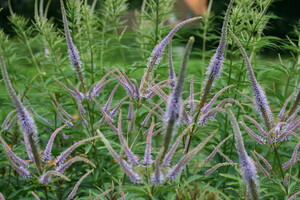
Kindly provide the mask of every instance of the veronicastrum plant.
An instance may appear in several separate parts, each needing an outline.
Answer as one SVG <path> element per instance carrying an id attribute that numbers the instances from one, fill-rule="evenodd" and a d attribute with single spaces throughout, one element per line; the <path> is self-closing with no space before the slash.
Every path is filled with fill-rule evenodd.
<path id="1" fill-rule="evenodd" d="M 19 41 L 12 40 L 1 31 L 0 38 L 1 72 L 7 96 L 5 115 L 1 116 L 3 120 L 0 139 L 2 154 L 0 158 L 4 165 L 1 175 L 8 189 L 0 192 L 0 199 L 34 198 L 39 199 L 71 199 L 75 198 L 96 199 L 250 199 L 295 199 L 299 193 L 298 179 L 299 119 L 299 99 L 299 73 L 291 74 L 290 70 L 298 71 L 299 41 L 290 40 L 284 46 L 291 51 L 293 57 L 286 61 L 293 67 L 281 67 L 285 61 L 280 57 L 280 68 L 274 63 L 275 68 L 286 72 L 288 80 L 284 85 L 282 98 L 278 98 L 269 85 L 259 79 L 261 68 L 257 68 L 260 50 L 267 46 L 276 46 L 272 37 L 263 37 L 263 31 L 274 16 L 267 13 L 272 1 L 255 0 L 228 1 L 227 11 L 222 16 L 223 22 L 218 34 L 212 33 L 211 23 L 213 14 L 210 9 L 203 18 L 197 17 L 185 20 L 171 27 L 164 25 L 171 12 L 174 0 L 144 0 L 140 11 L 136 12 L 137 22 L 136 33 L 127 32 L 123 17 L 129 7 L 126 0 L 94 2 L 70 0 L 65 3 L 60 1 L 63 30 L 59 30 L 46 15 L 49 3 L 45 6 L 43 1 L 36 1 L 34 24 L 11 11 L 10 19 Z M 173 50 L 178 46 L 176 36 L 180 35 L 188 24 L 193 23 L 197 26 L 200 21 L 200 36 L 204 41 L 201 48 L 201 66 L 193 64 L 193 54 L 198 38 L 190 36 L 181 56 Z M 35 66 L 33 77 L 23 86 L 24 76 L 13 71 L 24 65 Z M 218 38 L 218 45 L 209 52 L 207 44 L 212 38 Z M 196 68 L 198 73 L 190 75 Z M 115 62 L 109 58 L 118 57 Z M 211 54 L 211 61 L 206 60 Z M 295 32 L 299 39 L 299 32 Z"/>

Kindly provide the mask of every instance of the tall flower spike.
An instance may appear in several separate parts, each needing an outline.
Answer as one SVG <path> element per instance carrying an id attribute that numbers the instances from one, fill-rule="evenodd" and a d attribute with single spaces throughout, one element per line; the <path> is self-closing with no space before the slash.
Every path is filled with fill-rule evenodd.
<path id="1" fill-rule="evenodd" d="M 204 84 L 203 91 L 200 101 L 198 104 L 198 109 L 201 109 L 205 103 L 205 102 L 210 91 L 214 83 L 220 75 L 221 72 L 224 59 L 224 54 L 226 46 L 227 33 L 228 27 L 228 23 L 230 12 L 233 2 L 233 0 L 231 0 L 229 4 L 225 15 L 224 20 L 222 27 L 222 29 L 221 38 L 218 46 L 216 51 L 211 60 L 206 73 L 207 78 Z"/>
<path id="2" fill-rule="evenodd" d="M 66 13 L 66 11 L 62 0 L 60 1 L 61 5 L 62 17 L 64 26 L 64 30 L 68 48 L 69 58 L 75 72 L 76 72 L 79 79 L 82 85 L 84 92 L 86 92 L 86 90 L 84 80 L 85 79 L 84 76 L 80 58 L 79 53 L 74 43 L 73 43 L 69 28 Z"/>
<path id="3" fill-rule="evenodd" d="M 146 95 L 146 88 L 147 82 L 148 82 L 154 68 L 159 64 L 163 54 L 164 50 L 166 46 L 172 39 L 176 32 L 183 26 L 187 24 L 198 20 L 203 17 L 193 17 L 195 18 L 191 18 L 177 24 L 163 40 L 156 46 L 152 52 L 151 56 L 149 59 L 145 73 L 142 78 L 139 90 L 142 97 Z"/>
<path id="4" fill-rule="evenodd" d="M 6 88 L 13 103 L 17 113 L 20 126 L 22 133 L 23 133 L 25 146 L 30 160 L 33 160 L 37 167 L 38 168 L 40 168 L 40 159 L 38 153 L 38 144 L 37 131 L 36 126 L 34 120 L 22 103 L 20 99 L 18 97 L 12 86 L 6 67 L 6 65 L 1 49 L 0 52 L 0 60 L 1 70 L 5 84 Z"/>
<path id="5" fill-rule="evenodd" d="M 67 199 L 70 200 L 68 199 L 73 199 L 76 194 L 78 189 L 80 185 L 83 181 L 89 174 L 93 172 L 93 170 L 88 171 L 85 175 L 84 175 L 80 178 L 73 188 L 71 192 L 68 196 Z"/>
<path id="6" fill-rule="evenodd" d="M 246 51 L 236 36 L 230 31 L 231 34 L 234 39 L 239 47 L 240 50 L 242 54 L 246 64 L 251 85 L 253 93 L 255 97 L 255 100 L 256 108 L 264 122 L 266 126 L 268 131 L 272 129 L 275 125 L 272 117 L 272 113 L 268 104 L 268 102 L 265 94 L 261 87 L 257 81 L 249 58 L 246 52 Z"/>
<path id="7" fill-rule="evenodd" d="M 177 125 L 180 123 L 181 110 L 182 110 L 181 106 L 183 105 L 181 103 L 182 99 L 182 92 L 186 74 L 186 70 L 189 57 L 194 41 L 194 37 L 190 37 L 190 38 L 186 46 L 185 54 L 184 54 L 178 78 L 178 80 L 174 89 L 169 99 L 166 112 L 166 133 L 165 133 L 163 145 L 156 159 L 156 167 L 160 166 L 161 162 L 169 148 L 171 142 Z"/>
<path id="8" fill-rule="evenodd" d="M 226 105 L 226 112 L 228 116 L 232 126 L 235 138 L 236 148 L 237 148 L 240 166 L 244 180 L 247 186 L 247 190 L 253 200 L 258 200 L 259 198 L 258 182 L 256 169 L 253 161 L 248 155 L 245 149 L 242 134 L 240 130 L 239 125 L 232 111 L 229 109 L 230 105 Z"/>

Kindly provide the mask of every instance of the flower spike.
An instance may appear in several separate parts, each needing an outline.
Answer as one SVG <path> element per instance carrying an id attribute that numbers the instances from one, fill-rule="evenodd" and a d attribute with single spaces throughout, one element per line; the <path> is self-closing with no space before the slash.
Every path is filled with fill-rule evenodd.
<path id="1" fill-rule="evenodd" d="M 246 51 L 236 36 L 230 31 L 231 34 L 234 39 L 239 47 L 242 54 L 244 58 L 246 64 L 251 85 L 253 93 L 255 97 L 255 102 L 256 108 L 264 122 L 266 126 L 268 131 L 272 129 L 275 125 L 273 119 L 273 115 L 268 104 L 268 102 L 265 94 L 261 87 L 256 78 L 249 58 L 246 52 Z"/>
<path id="2" fill-rule="evenodd" d="M 156 46 L 152 52 L 151 57 L 150 57 L 148 62 L 146 71 L 143 77 L 142 78 L 139 90 L 142 97 L 146 95 L 146 85 L 156 65 L 157 66 L 159 64 L 166 46 L 172 39 L 176 32 L 183 26 L 187 24 L 198 20 L 202 18 L 203 17 L 193 17 L 195 18 L 191 18 L 177 24 L 163 40 Z"/>
<path id="3" fill-rule="evenodd" d="M 256 166 L 255 168 L 254 162 L 248 155 L 245 149 L 242 134 L 240 130 L 239 125 L 233 113 L 229 108 L 231 105 L 229 104 L 227 105 L 226 106 L 226 112 L 228 116 L 232 126 L 234 134 L 236 146 L 238 153 L 239 160 L 240 166 L 244 180 L 247 186 L 247 190 L 253 200 L 257 200 L 259 199 L 259 195 L 258 184 Z"/>
<path id="4" fill-rule="evenodd" d="M 85 92 L 86 92 L 86 90 L 84 80 L 85 78 L 83 73 L 83 69 L 81 65 L 81 62 L 78 50 L 73 42 L 70 32 L 67 19 L 66 12 L 64 5 L 62 0 L 60 1 L 61 7 L 62 15 L 64 27 L 64 30 L 67 43 L 69 56 L 71 64 L 72 64 L 73 68 L 77 75 L 80 81 Z"/>

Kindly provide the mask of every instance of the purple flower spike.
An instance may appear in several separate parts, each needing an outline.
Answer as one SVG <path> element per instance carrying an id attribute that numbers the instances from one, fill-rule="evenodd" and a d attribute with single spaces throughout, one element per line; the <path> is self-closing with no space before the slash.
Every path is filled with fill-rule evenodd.
<path id="1" fill-rule="evenodd" d="M 222 67 L 224 60 L 224 54 L 226 46 L 226 42 L 228 26 L 228 22 L 231 8 L 233 1 L 234 0 L 231 0 L 229 4 L 223 21 L 221 37 L 219 44 L 215 53 L 211 59 L 210 63 L 206 72 L 206 80 L 204 84 L 203 91 L 200 101 L 198 104 L 198 108 L 202 108 L 212 87 L 214 83 L 220 75 L 221 73 Z"/>
<path id="2" fill-rule="evenodd" d="M 0 135 L 0 141 L 3 145 L 5 150 L 12 160 L 18 164 L 19 166 L 23 167 L 27 167 L 28 165 L 28 163 L 19 157 L 14 153 L 3 139 Z"/>
<path id="3" fill-rule="evenodd" d="M 9 122 L 11 118 L 11 116 L 17 111 L 14 110 L 10 112 L 6 117 L 4 121 L 1 126 L 1 128 L 5 130 L 9 130 L 9 125 L 10 123 Z M 10 121 L 14 121 L 15 117 L 12 117 L 14 118 Z"/>
<path id="4" fill-rule="evenodd" d="M 1 51 L 0 50 L 0 54 L 1 70 L 5 84 L 7 90 L 16 110 L 20 126 L 22 132 L 24 137 L 24 141 L 28 155 L 30 160 L 35 160 L 34 156 L 34 152 L 32 152 L 32 148 L 37 149 L 37 142 L 38 142 L 36 125 L 35 124 L 34 120 L 22 103 L 20 99 L 18 97 L 12 86 L 9 76 L 7 72 L 6 65 L 4 58 Z M 32 142 L 31 144 L 30 142 L 30 137 Z M 39 152 L 35 152 L 36 154 Z M 35 147 L 31 146 L 34 145 Z"/>
<path id="5" fill-rule="evenodd" d="M 163 184 L 164 182 L 164 177 L 160 168 L 161 167 L 156 167 L 151 179 L 151 183 L 155 185 Z"/>
<path id="6" fill-rule="evenodd" d="M 296 163 L 297 159 L 298 151 L 300 147 L 300 142 L 298 142 L 294 149 L 292 156 L 290 160 L 283 164 L 283 169 L 285 170 L 289 168 L 289 167 L 295 163 Z"/>
<path id="7" fill-rule="evenodd" d="M 30 176 L 30 171 L 23 167 L 20 167 L 16 165 L 14 161 L 13 161 L 9 155 L 9 152 L 6 151 L 6 149 L 4 149 L 5 154 L 7 159 L 12 167 L 17 173 L 21 175 L 23 179 L 29 178 Z"/>
<path id="8" fill-rule="evenodd" d="M 64 30 L 68 48 L 68 52 L 71 64 L 72 64 L 74 70 L 77 74 L 78 77 L 81 82 L 82 86 L 83 86 L 84 90 L 86 90 L 85 88 L 83 71 L 80 58 L 79 53 L 74 43 L 73 43 L 69 28 L 67 18 L 66 13 L 63 2 L 62 0 L 60 1 L 61 5 L 62 17 L 63 18 Z"/>
<path id="9" fill-rule="evenodd" d="M 143 163 L 148 165 L 153 163 L 151 155 L 151 150 L 152 138 L 154 126 L 155 126 L 154 119 L 152 119 L 152 122 L 150 127 L 148 133 L 146 141 L 146 145 L 144 157 Z"/>
<path id="10" fill-rule="evenodd" d="M 122 130 L 122 125 L 121 127 L 122 119 L 122 112 L 120 111 L 118 122 L 118 134 L 120 142 L 123 147 L 129 162 L 129 163 L 133 163 L 131 164 L 135 165 L 139 164 L 139 162 L 136 155 L 134 155 L 134 154 L 130 148 L 129 147 L 123 135 Z"/>
<path id="11" fill-rule="evenodd" d="M 59 165 L 63 164 L 65 160 L 76 148 L 82 144 L 95 139 L 99 138 L 99 136 L 95 136 L 93 137 L 89 137 L 91 138 L 84 139 L 75 143 L 70 147 L 62 153 L 56 158 L 56 163 Z"/>
<path id="12" fill-rule="evenodd" d="M 67 200 L 72 199 L 73 199 L 76 194 L 78 189 L 80 185 L 83 181 L 89 174 L 93 172 L 93 170 L 88 171 L 85 175 L 84 175 L 80 178 L 73 188 L 70 194 L 68 195 Z"/>
<path id="13" fill-rule="evenodd" d="M 258 111 L 266 126 L 268 131 L 272 129 L 275 125 L 273 119 L 273 115 L 268 104 L 268 102 L 265 94 L 258 82 L 256 78 L 249 58 L 246 52 L 246 51 L 236 36 L 231 32 L 230 32 L 232 36 L 238 45 L 243 56 L 246 64 L 251 85 L 252 89 L 252 91 L 255 97 L 255 103 L 257 112 Z"/>
<path id="14" fill-rule="evenodd" d="M 50 171 L 45 172 L 47 173 L 42 174 L 42 176 L 40 178 L 40 183 L 45 184 L 46 184 L 51 180 L 51 176 L 53 175 L 58 176 L 62 178 L 67 181 L 70 181 L 66 176 L 56 171 L 52 170 Z"/>
<path id="15" fill-rule="evenodd" d="M 230 105 L 226 105 L 226 112 L 228 116 L 232 126 L 234 134 L 236 146 L 238 153 L 239 160 L 240 166 L 244 180 L 247 186 L 247 190 L 253 200 L 258 200 L 259 198 L 259 192 L 258 187 L 257 174 L 255 166 L 253 161 L 248 155 L 245 149 L 242 134 L 240 130 L 239 125 L 232 111 L 229 109 Z"/>
<path id="16" fill-rule="evenodd" d="M 190 130 L 191 126 L 190 124 L 178 137 L 172 146 L 169 151 L 166 155 L 163 160 L 162 165 L 163 166 L 165 167 L 170 165 L 172 157 L 173 157 L 176 150 L 182 140 L 183 136 Z"/>
<path id="17" fill-rule="evenodd" d="M 159 64 L 166 46 L 172 39 L 176 32 L 183 26 L 187 24 L 198 20 L 203 17 L 193 17 L 195 18 L 191 18 L 177 24 L 170 32 L 154 49 L 151 54 L 151 57 L 149 58 L 146 71 L 141 81 L 140 87 L 139 91 L 140 91 L 141 96 L 145 96 L 146 92 L 146 85 L 149 80 L 150 77 L 152 72 L 157 65 Z"/>
<path id="18" fill-rule="evenodd" d="M 69 160 L 65 163 L 59 166 L 54 170 L 63 174 L 73 163 L 81 161 L 81 162 L 85 162 L 85 163 L 89 164 L 95 168 L 96 167 L 95 164 L 88 159 L 86 158 L 80 157 L 76 156 L 78 157 L 75 157 Z"/>
<path id="19" fill-rule="evenodd" d="M 56 136 L 61 130 L 67 126 L 68 125 L 64 125 L 60 127 L 54 131 L 50 137 L 50 139 L 49 139 L 45 149 L 42 157 L 42 161 L 45 162 L 51 158 L 51 153 L 54 140 Z"/>
<path id="20" fill-rule="evenodd" d="M 103 109 L 106 113 L 110 107 L 113 97 L 116 91 L 119 86 L 119 84 L 117 84 L 111 92 L 109 97 L 106 103 L 103 108 Z"/>
<path id="21" fill-rule="evenodd" d="M 177 164 L 173 166 L 171 170 L 169 170 L 166 176 L 166 178 L 170 180 L 174 180 L 182 171 L 185 167 L 190 161 L 205 145 L 216 133 L 215 131 L 214 133 L 209 136 L 205 139 L 199 144 L 191 151 L 183 156 Z"/>

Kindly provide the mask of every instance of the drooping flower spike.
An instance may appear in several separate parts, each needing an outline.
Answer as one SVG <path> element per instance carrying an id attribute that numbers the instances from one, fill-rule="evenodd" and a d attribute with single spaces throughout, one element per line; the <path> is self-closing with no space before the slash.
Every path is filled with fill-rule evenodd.
<path id="1" fill-rule="evenodd" d="M 96 136 L 88 138 L 82 140 L 75 143 L 70 147 L 67 149 L 56 158 L 56 164 L 59 165 L 63 164 L 64 162 L 67 158 L 76 148 L 84 143 L 88 142 L 89 141 L 95 140 L 95 139 L 99 138 L 99 136 Z"/>
<path id="2" fill-rule="evenodd" d="M 3 139 L 0 135 L 0 141 L 3 145 L 5 150 L 6 151 L 8 156 L 16 163 L 21 167 L 25 168 L 28 167 L 28 163 L 24 160 L 22 159 L 14 153 L 11 149 Z"/>
<path id="3" fill-rule="evenodd" d="M 135 182 L 139 182 L 141 181 L 141 177 L 136 173 L 133 171 L 132 170 L 132 166 L 129 164 L 124 160 L 123 160 L 121 156 L 117 154 L 111 146 L 110 144 L 102 133 L 98 130 L 97 131 L 97 132 L 103 142 L 113 157 L 120 165 L 125 173 L 130 177 L 131 181 Z"/>
<path id="4" fill-rule="evenodd" d="M 275 127 L 275 125 L 273 119 L 273 115 L 270 108 L 265 94 L 257 80 L 254 73 L 250 60 L 246 52 L 246 51 L 236 36 L 230 30 L 230 32 L 232 36 L 236 42 L 242 54 L 245 61 L 251 86 L 255 99 L 255 102 L 256 108 L 264 122 L 265 125 L 268 131 Z"/>
<path id="5" fill-rule="evenodd" d="M 46 173 L 42 174 L 39 181 L 41 182 L 39 183 L 46 184 L 51 180 L 51 176 L 57 176 L 67 181 L 70 181 L 70 179 L 64 175 L 56 171 L 52 170 L 48 171 Z"/>
<path id="6" fill-rule="evenodd" d="M 80 178 L 73 188 L 70 194 L 68 195 L 67 200 L 72 199 L 74 198 L 80 185 L 83 181 L 89 174 L 93 172 L 93 170 L 91 170 L 89 171 Z"/>
<path id="7" fill-rule="evenodd" d="M 59 172 L 63 174 L 65 171 L 66 170 L 73 164 L 76 162 L 84 162 L 90 165 L 95 168 L 96 167 L 94 163 L 89 160 L 89 159 L 77 156 L 75 157 L 68 160 L 68 161 L 61 165 L 57 167 L 56 167 L 55 171 Z"/>
<path id="8" fill-rule="evenodd" d="M 203 17 L 193 17 L 195 18 L 191 18 L 177 24 L 170 32 L 154 49 L 151 54 L 151 56 L 149 59 L 145 73 L 142 78 L 140 85 L 139 91 L 142 97 L 144 97 L 146 94 L 146 85 L 155 67 L 156 66 L 160 63 L 162 56 L 166 46 L 170 42 L 177 31 L 183 26 L 187 24 L 198 20 L 202 18 Z"/>
<path id="9" fill-rule="evenodd" d="M 284 104 L 278 115 L 279 123 L 275 124 L 273 119 L 273 115 L 269 106 L 266 96 L 264 92 L 257 81 L 252 67 L 250 61 L 249 57 L 248 57 L 246 52 L 242 45 L 236 36 L 230 31 L 232 36 L 238 45 L 241 51 L 244 58 L 246 64 L 251 85 L 253 93 L 255 97 L 255 101 L 256 108 L 260 115 L 263 120 L 266 127 L 266 131 L 261 127 L 258 122 L 250 117 L 246 116 L 257 128 L 260 133 L 262 137 L 256 134 L 248 127 L 244 124 L 242 124 L 251 137 L 259 143 L 261 144 L 268 143 L 280 142 L 289 139 L 290 137 L 300 125 L 300 118 L 295 118 L 300 110 L 300 107 L 294 106 L 295 102 L 287 114 L 285 112 L 287 105 L 291 98 L 290 96 Z M 299 91 L 298 92 L 295 101 L 296 102 L 298 101 Z M 290 112 L 292 108 L 293 112 Z"/>
<path id="10" fill-rule="evenodd" d="M 51 154 L 52 148 L 54 141 L 55 138 L 60 131 L 68 125 L 64 125 L 60 127 L 54 131 L 50 137 L 50 139 L 49 139 L 45 149 L 43 153 L 42 160 L 44 162 L 45 162 L 51 159 Z"/>
<path id="11" fill-rule="evenodd" d="M 192 150 L 188 153 L 183 156 L 177 164 L 176 164 L 167 172 L 166 179 L 173 180 L 181 173 L 184 168 L 197 153 L 206 145 L 206 143 L 217 133 L 215 132 L 206 138 Z"/>
<path id="12" fill-rule="evenodd" d="M 34 119 L 32 117 L 19 98 L 16 93 L 12 86 L 7 70 L 6 65 L 4 58 L 2 54 L 2 50 L 0 50 L 0 65 L 2 74 L 6 88 L 12 101 L 17 113 L 18 119 L 22 133 L 23 133 L 24 141 L 27 153 L 30 160 L 34 161 L 35 164 L 38 169 L 40 169 L 41 161 L 38 152 L 38 142 L 37 131 Z"/>

